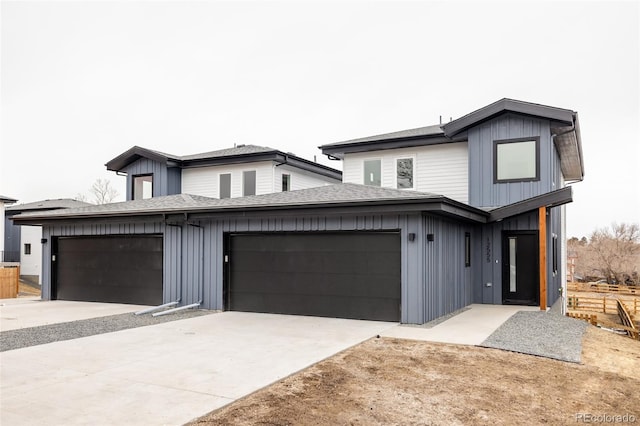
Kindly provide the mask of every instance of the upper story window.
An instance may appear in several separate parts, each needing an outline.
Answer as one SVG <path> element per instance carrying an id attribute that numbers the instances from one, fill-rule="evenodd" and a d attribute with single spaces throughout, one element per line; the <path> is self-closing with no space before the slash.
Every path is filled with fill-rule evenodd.
<path id="1" fill-rule="evenodd" d="M 414 162 L 413 158 L 400 158 L 396 160 L 396 171 L 397 189 L 414 189 Z"/>
<path id="2" fill-rule="evenodd" d="M 243 196 L 248 196 L 256 194 L 256 171 L 255 170 L 251 171 L 243 171 Z"/>
<path id="3" fill-rule="evenodd" d="M 373 160 L 364 160 L 364 184 L 374 186 L 381 186 L 381 159 L 375 159 Z"/>
<path id="4" fill-rule="evenodd" d="M 230 172 L 225 174 L 219 174 L 219 198 L 222 199 L 231 197 L 231 176 Z"/>
<path id="5" fill-rule="evenodd" d="M 133 176 L 133 200 L 147 199 L 153 197 L 153 175 L 141 175 L 137 176 Z"/>
<path id="6" fill-rule="evenodd" d="M 291 180 L 291 176 L 288 174 L 282 174 L 282 190 L 283 192 L 290 191 Z"/>
<path id="7" fill-rule="evenodd" d="M 539 150 L 539 137 L 533 137 L 529 138 L 524 138 L 494 141 L 494 183 L 509 182 L 535 181 L 540 179 L 539 172 L 540 167 Z"/>

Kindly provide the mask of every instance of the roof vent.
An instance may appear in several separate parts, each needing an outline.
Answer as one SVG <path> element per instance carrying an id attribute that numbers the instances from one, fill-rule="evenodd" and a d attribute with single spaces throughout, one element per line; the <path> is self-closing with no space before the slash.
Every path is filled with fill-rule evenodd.
<path id="1" fill-rule="evenodd" d="M 236 146 L 239 148 L 241 148 L 247 146 L 244 144 L 240 144 Z"/>

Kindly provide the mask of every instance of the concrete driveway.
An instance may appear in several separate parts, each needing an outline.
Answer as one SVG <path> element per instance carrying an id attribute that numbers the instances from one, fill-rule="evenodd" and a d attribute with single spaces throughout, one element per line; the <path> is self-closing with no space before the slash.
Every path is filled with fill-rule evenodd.
<path id="1" fill-rule="evenodd" d="M 51 425 L 76 424 L 179 425 L 226 404 L 397 325 L 392 323 L 325 318 L 230 312 L 223 312 L 194 318 L 20 349 L 0 353 L 0 422 L 3 426 L 43 424 Z M 39 302 L 43 307 L 55 302 Z"/>
<path id="2" fill-rule="evenodd" d="M 0 353 L 0 425 L 71 425 L 75 424 L 180 425 L 294 373 L 376 335 L 452 343 L 479 344 L 512 315 L 526 307 L 485 305 L 470 305 L 466 310 L 443 321 L 422 326 L 400 326 L 396 323 L 235 312 L 218 313 L 160 324 L 29 347 Z M 133 312 L 141 306 L 94 303 L 15 299 L 0 301 L 1 331 Z"/>

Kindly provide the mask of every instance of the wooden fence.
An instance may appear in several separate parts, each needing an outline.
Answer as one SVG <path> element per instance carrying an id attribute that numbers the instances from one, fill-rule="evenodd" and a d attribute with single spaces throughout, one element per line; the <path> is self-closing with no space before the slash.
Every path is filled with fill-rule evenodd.
<path id="1" fill-rule="evenodd" d="M 618 308 L 617 303 L 618 299 L 609 297 L 589 297 L 569 295 L 567 299 L 567 308 L 570 310 L 583 310 L 595 312 L 601 312 L 607 314 L 614 314 L 618 313 Z M 630 313 L 636 315 L 640 309 L 640 303 L 638 298 L 634 298 L 633 300 L 623 300 Z"/>
<path id="2" fill-rule="evenodd" d="M 617 305 L 618 314 L 621 320 L 622 324 L 626 327 L 630 328 L 630 331 L 628 328 L 627 331 L 628 335 L 632 338 L 637 339 L 639 338 L 639 334 L 638 329 L 635 325 L 632 316 L 631 316 L 627 307 L 624 303 L 618 300 Z"/>
<path id="3" fill-rule="evenodd" d="M 613 293 L 625 295 L 631 295 L 640 296 L 640 286 L 636 285 L 618 285 L 602 283 L 583 283 L 571 282 L 567 284 L 567 290 L 570 291 L 596 292 L 601 293 Z"/>
<path id="4" fill-rule="evenodd" d="M 18 296 L 19 286 L 20 269 L 19 266 L 0 266 L 0 299 L 11 298 L 15 298 Z"/>

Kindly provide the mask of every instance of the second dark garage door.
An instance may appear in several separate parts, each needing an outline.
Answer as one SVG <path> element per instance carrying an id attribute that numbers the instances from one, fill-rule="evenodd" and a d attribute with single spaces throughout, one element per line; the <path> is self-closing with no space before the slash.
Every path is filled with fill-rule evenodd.
<path id="1" fill-rule="evenodd" d="M 401 268 L 400 263 L 400 235 L 396 232 L 354 232 L 348 233 L 235 234 L 229 236 L 229 263 L 226 284 L 226 308 L 230 310 L 392 321 L 400 321 Z"/>
<path id="2" fill-rule="evenodd" d="M 157 305 L 163 302 L 163 237 L 156 235 L 122 235 L 117 236 L 83 237 L 60 237 L 56 239 L 54 250 L 56 258 L 54 265 L 54 298 L 62 300 L 105 302 L 147 305 Z"/>

